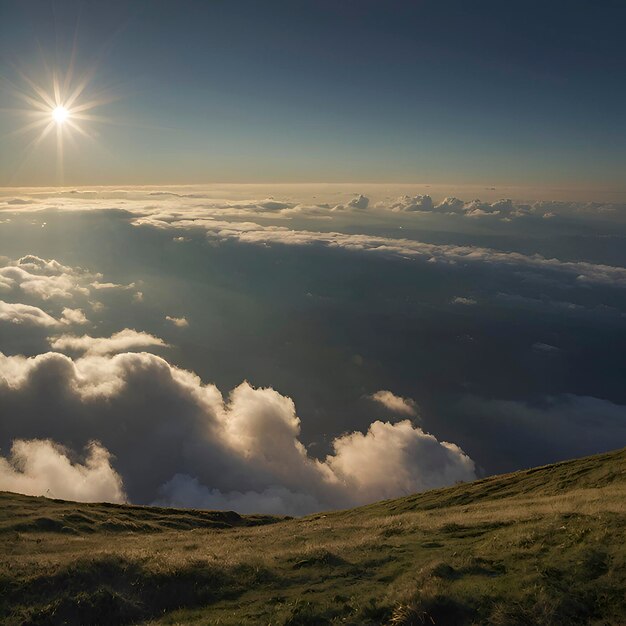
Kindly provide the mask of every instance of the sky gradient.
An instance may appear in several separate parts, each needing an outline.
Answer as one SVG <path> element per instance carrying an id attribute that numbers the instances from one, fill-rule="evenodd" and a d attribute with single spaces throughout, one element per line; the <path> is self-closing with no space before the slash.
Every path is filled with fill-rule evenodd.
<path id="1" fill-rule="evenodd" d="M 109 98 L 93 112 L 109 121 L 84 123 L 93 140 L 77 136 L 65 145 L 63 168 L 59 168 L 53 135 L 28 153 L 33 134 L 11 134 L 29 119 L 13 111 L 19 104 L 5 81 L 0 92 L 0 186 L 171 184 L 222 182 L 407 182 L 588 189 L 617 194 L 624 193 L 623 172 L 626 166 L 626 49 L 623 45 L 624 2 L 500 2 L 324 0 L 293 2 L 212 1 L 62 2 L 0 2 L 0 77 L 18 88 L 27 88 L 19 72 L 47 85 L 46 64 L 63 74 L 75 46 L 77 71 L 94 70 L 86 95 Z"/>

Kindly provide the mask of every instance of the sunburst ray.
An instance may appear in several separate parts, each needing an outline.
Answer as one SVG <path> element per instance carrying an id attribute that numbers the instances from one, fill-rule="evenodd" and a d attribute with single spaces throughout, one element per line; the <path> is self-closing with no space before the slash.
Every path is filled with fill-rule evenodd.
<path id="1" fill-rule="evenodd" d="M 94 67 L 89 68 L 80 75 L 76 70 L 76 45 L 74 45 L 66 70 L 62 72 L 57 68 L 50 68 L 44 58 L 44 81 L 35 79 L 17 67 L 13 67 L 19 86 L 5 77 L 0 77 L 0 84 L 4 91 L 23 103 L 22 108 L 2 109 L 25 118 L 25 122 L 4 136 L 11 137 L 34 132 L 36 136 L 24 147 L 23 158 L 18 166 L 18 171 L 37 147 L 56 129 L 56 166 L 59 182 L 63 180 L 66 142 L 70 148 L 76 145 L 75 138 L 80 137 L 95 141 L 94 137 L 84 128 L 87 123 L 112 123 L 109 118 L 91 113 L 94 109 L 119 99 L 119 96 L 104 90 L 95 91 L 91 88 L 94 77 Z"/>

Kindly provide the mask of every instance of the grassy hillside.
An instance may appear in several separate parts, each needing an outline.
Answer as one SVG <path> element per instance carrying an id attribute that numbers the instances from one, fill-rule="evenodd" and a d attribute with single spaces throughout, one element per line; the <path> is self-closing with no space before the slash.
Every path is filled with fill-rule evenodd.
<path id="1" fill-rule="evenodd" d="M 350 510 L 294 519 L 128 506 L 79 504 L 0 493 L 0 622 L 8 624 L 270 624 L 274 625 L 337 624 L 390 624 L 396 626 L 426 624 L 626 624 L 626 450 L 506 475 Z"/>

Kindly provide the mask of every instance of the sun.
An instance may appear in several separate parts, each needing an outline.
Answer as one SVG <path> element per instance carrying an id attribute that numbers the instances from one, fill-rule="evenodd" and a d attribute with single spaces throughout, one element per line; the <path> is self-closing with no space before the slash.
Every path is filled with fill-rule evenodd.
<path id="1" fill-rule="evenodd" d="M 61 125 L 66 121 L 69 116 L 69 111 L 63 106 L 56 106 L 52 112 L 52 117 L 57 124 Z"/>
<path id="2" fill-rule="evenodd" d="M 87 68 L 80 76 L 75 73 L 76 49 L 73 49 L 71 58 L 65 72 L 45 66 L 39 81 L 15 67 L 16 78 L 12 80 L 0 74 L 0 89 L 10 94 L 13 98 L 22 102 L 22 108 L 13 108 L 11 111 L 25 118 L 25 123 L 15 128 L 8 136 L 30 133 L 34 135 L 31 141 L 26 145 L 20 163 L 25 162 L 29 156 L 49 135 L 56 135 L 57 155 L 56 159 L 58 182 L 62 183 L 64 164 L 64 144 L 68 141 L 76 148 L 75 138 L 79 135 L 91 141 L 96 141 L 88 129 L 90 124 L 113 123 L 108 118 L 94 114 L 93 110 L 118 99 L 119 96 L 110 90 L 96 90 L 92 82 L 96 68 Z"/>

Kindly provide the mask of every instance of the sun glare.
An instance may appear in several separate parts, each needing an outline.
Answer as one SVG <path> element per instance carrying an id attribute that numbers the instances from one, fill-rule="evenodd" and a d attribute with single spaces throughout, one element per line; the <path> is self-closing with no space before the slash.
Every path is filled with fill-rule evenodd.
<path id="1" fill-rule="evenodd" d="M 58 182 L 62 182 L 63 174 L 64 142 L 68 139 L 73 145 L 77 135 L 93 140 L 95 138 L 87 131 L 90 123 L 110 123 L 108 118 L 93 114 L 93 110 L 118 98 L 114 93 L 101 91 L 95 93 L 92 84 L 94 68 L 88 68 L 80 77 L 75 74 L 75 60 L 76 50 L 74 49 L 65 73 L 55 70 L 44 71 L 45 83 L 43 84 L 21 71 L 17 69 L 18 84 L 0 75 L 0 89 L 5 90 L 27 106 L 23 108 L 17 108 L 12 111 L 25 117 L 27 121 L 13 131 L 10 135 L 18 135 L 31 132 L 35 135 L 25 148 L 22 163 L 51 134 L 56 134 Z"/>
<path id="2" fill-rule="evenodd" d="M 68 111 L 65 107 L 61 106 L 57 106 L 52 112 L 52 116 L 54 120 L 57 124 L 63 124 L 67 119 L 69 115 Z"/>

